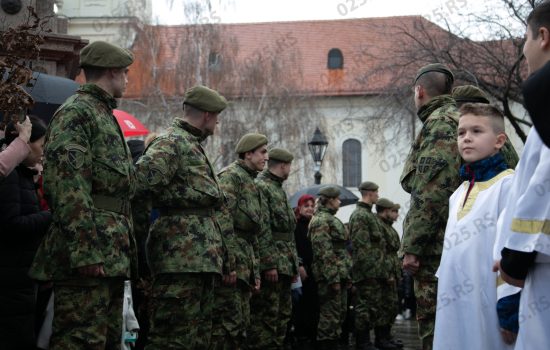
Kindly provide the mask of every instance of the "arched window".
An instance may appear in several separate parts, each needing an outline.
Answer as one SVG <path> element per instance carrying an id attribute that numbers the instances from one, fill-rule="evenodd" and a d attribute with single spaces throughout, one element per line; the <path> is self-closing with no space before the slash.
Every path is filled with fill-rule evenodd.
<path id="1" fill-rule="evenodd" d="M 343 55 L 340 49 L 334 48 L 329 51 L 328 56 L 328 69 L 342 69 L 344 60 L 343 59 Z"/>
<path id="2" fill-rule="evenodd" d="M 361 161 L 361 144 L 358 140 L 354 139 L 349 139 L 344 142 L 342 148 L 343 174 L 343 183 L 344 187 L 357 187 L 361 182 L 362 177 L 361 172 L 362 168 Z"/>

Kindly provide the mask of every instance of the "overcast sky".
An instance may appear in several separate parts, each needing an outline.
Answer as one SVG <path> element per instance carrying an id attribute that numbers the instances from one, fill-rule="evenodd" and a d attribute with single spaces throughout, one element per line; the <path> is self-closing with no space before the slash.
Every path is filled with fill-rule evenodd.
<path id="1" fill-rule="evenodd" d="M 463 24 L 466 13 L 475 13 L 480 15 L 497 13 L 506 14 L 506 10 L 502 6 L 502 0 L 371 0 L 210 0 L 212 7 L 210 13 L 206 12 L 202 22 L 219 23 L 231 23 L 285 21 L 341 19 L 409 15 L 421 15 L 434 22 L 443 25 L 445 20 L 454 25 Z M 184 4 L 195 0 L 154 0 L 153 5 L 153 23 L 171 25 L 189 23 L 184 13 Z M 523 28 L 518 28 L 519 32 L 523 32 Z M 476 32 L 472 36 L 477 36 Z"/>

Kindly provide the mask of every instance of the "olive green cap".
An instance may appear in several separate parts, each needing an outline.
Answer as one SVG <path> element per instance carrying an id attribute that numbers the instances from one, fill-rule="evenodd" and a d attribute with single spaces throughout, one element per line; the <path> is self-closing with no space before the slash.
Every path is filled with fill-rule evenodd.
<path id="1" fill-rule="evenodd" d="M 241 137 L 236 146 L 235 153 L 240 154 L 255 150 L 257 148 L 268 143 L 268 139 L 265 135 L 256 133 L 249 133 Z"/>
<path id="2" fill-rule="evenodd" d="M 87 66 L 103 68 L 121 68 L 126 67 L 132 64 L 134 60 L 134 56 L 131 51 L 103 41 L 95 41 L 84 47 L 80 52 L 80 67 L 87 67 Z"/>
<path id="3" fill-rule="evenodd" d="M 489 104 L 490 102 L 485 92 L 479 88 L 473 85 L 466 85 L 462 86 L 455 87 L 452 91 L 452 96 L 454 100 L 458 103 L 482 103 Z"/>
<path id="4" fill-rule="evenodd" d="M 274 160 L 286 163 L 291 163 L 294 158 L 294 156 L 288 150 L 280 148 L 274 148 L 269 151 L 268 155 L 270 160 Z"/>
<path id="5" fill-rule="evenodd" d="M 365 181 L 360 184 L 358 188 L 360 192 L 361 191 L 375 191 L 379 189 L 379 186 L 373 182 L 367 181 Z"/>
<path id="6" fill-rule="evenodd" d="M 392 210 L 398 210 L 400 209 L 400 205 L 397 203 L 396 202 L 392 208 Z"/>
<path id="7" fill-rule="evenodd" d="M 183 104 L 191 106 L 202 111 L 214 113 L 218 113 L 222 111 L 226 108 L 228 104 L 226 99 L 216 91 L 205 86 L 198 85 L 189 89 L 185 92 Z"/>
<path id="8" fill-rule="evenodd" d="M 395 206 L 395 203 L 386 198 L 380 198 L 376 203 L 376 207 L 378 208 L 391 209 Z"/>
<path id="9" fill-rule="evenodd" d="M 451 78 L 451 82 L 454 82 L 454 76 L 452 72 L 446 65 L 439 63 L 432 63 L 434 64 L 429 64 L 419 69 L 415 77 L 414 82 L 416 83 L 419 78 L 424 74 L 430 72 L 437 72 L 445 74 L 449 77 Z"/>
<path id="10" fill-rule="evenodd" d="M 330 198 L 335 198 L 340 196 L 340 189 L 334 186 L 326 185 L 328 186 L 323 186 L 319 191 L 319 195 L 321 195 Z"/>

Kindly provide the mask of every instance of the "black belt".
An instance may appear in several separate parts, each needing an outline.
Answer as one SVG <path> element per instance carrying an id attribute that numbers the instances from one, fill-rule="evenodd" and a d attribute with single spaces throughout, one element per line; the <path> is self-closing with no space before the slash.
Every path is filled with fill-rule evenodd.
<path id="1" fill-rule="evenodd" d="M 339 241 L 333 240 L 332 243 L 334 249 L 346 249 L 346 241 L 337 240 Z"/>
<path id="2" fill-rule="evenodd" d="M 189 216 L 191 215 L 205 217 L 212 217 L 216 214 L 216 209 L 212 208 L 182 208 L 167 207 L 163 208 L 158 208 L 159 214 L 161 216 Z"/>
<path id="3" fill-rule="evenodd" d="M 130 216 L 131 206 L 130 201 L 113 197 L 102 195 L 98 195 L 92 194 L 92 198 L 94 207 L 108 211 L 114 212 L 128 216 Z"/>

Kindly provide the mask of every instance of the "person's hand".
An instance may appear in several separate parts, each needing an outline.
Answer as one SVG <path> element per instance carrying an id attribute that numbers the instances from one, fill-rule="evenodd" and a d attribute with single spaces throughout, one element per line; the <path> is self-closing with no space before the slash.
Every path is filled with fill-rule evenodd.
<path id="1" fill-rule="evenodd" d="M 500 327 L 500 332 L 503 340 L 506 344 L 510 345 L 514 343 L 515 342 L 517 337 L 517 333 L 514 333 L 508 330 L 501 328 Z"/>
<path id="2" fill-rule="evenodd" d="M 308 277 L 307 273 L 304 267 L 303 266 L 299 266 L 298 272 L 300 277 L 302 281 L 305 281 Z"/>
<path id="3" fill-rule="evenodd" d="M 252 291 L 253 294 L 258 294 L 260 292 L 261 286 L 261 281 L 258 277 L 258 279 L 255 279 L 255 284 Z"/>
<path id="4" fill-rule="evenodd" d="M 341 290 L 341 286 L 340 283 L 334 283 L 330 285 L 330 286 L 334 292 L 339 292 Z"/>
<path id="5" fill-rule="evenodd" d="M 417 273 L 420 267 L 420 262 L 417 255 L 411 254 L 406 253 L 404 256 L 403 261 L 403 269 L 409 272 L 413 275 Z"/>
<path id="6" fill-rule="evenodd" d="M 264 273 L 264 276 L 265 280 L 272 283 L 276 283 L 278 280 L 278 276 L 277 269 L 273 268 L 275 269 L 266 270 Z"/>
<path id="7" fill-rule="evenodd" d="M 507 283 L 514 286 L 522 288 L 524 287 L 525 280 L 522 280 L 516 279 L 510 276 L 505 272 L 502 269 L 500 265 L 500 261 L 496 261 L 493 266 L 493 272 L 500 272 L 500 275 L 503 280 Z"/>
<path id="8" fill-rule="evenodd" d="M 78 272 L 81 276 L 88 277 L 104 277 L 105 275 L 103 264 L 92 264 L 94 265 L 89 265 L 77 268 Z"/>
<path id="9" fill-rule="evenodd" d="M 235 271 L 233 271 L 228 274 L 222 276 L 222 283 L 226 286 L 232 286 L 236 285 L 237 276 Z"/>
<path id="10" fill-rule="evenodd" d="M 30 140 L 31 133 L 32 129 L 32 125 L 30 120 L 28 116 L 27 116 L 23 122 L 19 122 L 15 124 L 15 127 L 19 137 L 20 138 L 27 144 Z"/>

